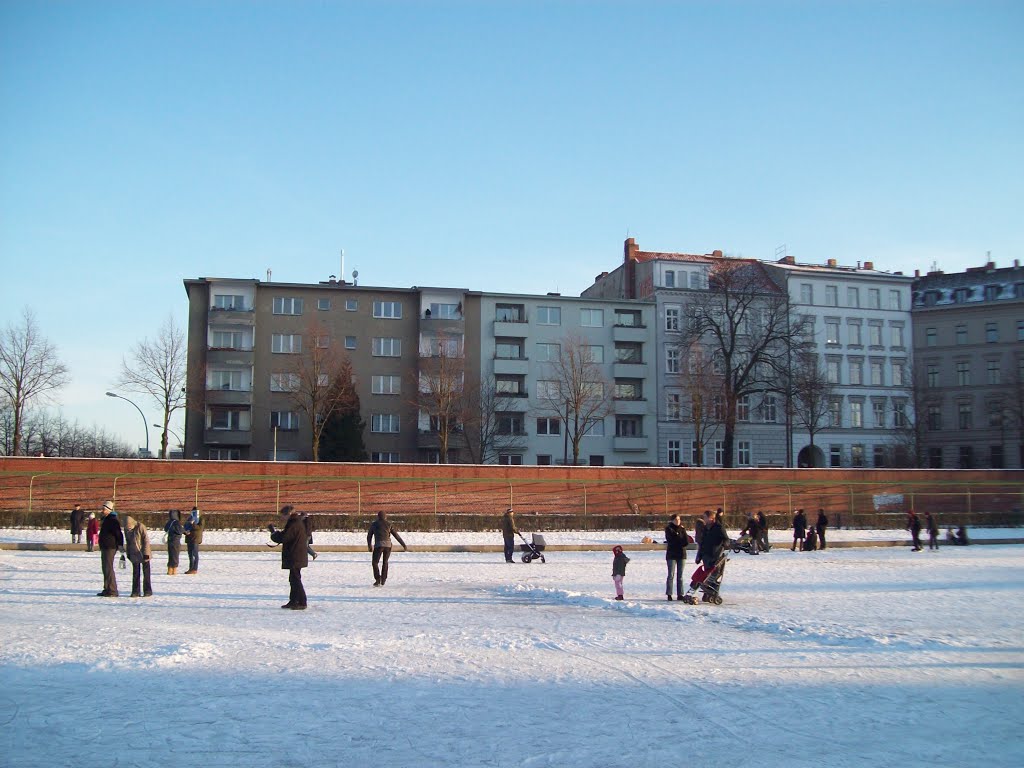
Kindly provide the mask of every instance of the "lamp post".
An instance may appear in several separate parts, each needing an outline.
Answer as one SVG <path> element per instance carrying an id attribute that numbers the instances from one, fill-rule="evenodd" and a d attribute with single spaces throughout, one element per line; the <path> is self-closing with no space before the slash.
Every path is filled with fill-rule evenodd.
<path id="1" fill-rule="evenodd" d="M 168 427 L 166 429 L 159 424 L 154 423 L 152 426 L 167 432 L 174 436 L 177 441 L 180 448 L 184 448 L 183 442 L 180 436 L 173 430 Z"/>
<path id="2" fill-rule="evenodd" d="M 150 454 L 149 447 L 148 424 L 145 420 L 144 414 L 139 406 L 129 399 L 118 394 L 109 391 L 104 394 L 110 397 L 121 399 L 133 405 L 140 414 L 143 420 L 146 443 L 145 451 L 147 459 Z"/>

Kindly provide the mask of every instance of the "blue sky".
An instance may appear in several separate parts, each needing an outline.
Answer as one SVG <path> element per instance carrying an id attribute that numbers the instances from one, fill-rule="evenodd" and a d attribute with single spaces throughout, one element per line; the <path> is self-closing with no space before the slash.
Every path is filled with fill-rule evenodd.
<path id="1" fill-rule="evenodd" d="M 0 325 L 16 320 L 27 305 L 71 368 L 73 382 L 60 396 L 64 413 L 86 425 L 101 423 L 133 444 L 141 443 L 141 421 L 130 405 L 102 395 L 115 381 L 124 349 L 155 332 L 168 313 L 185 325 L 184 277 L 223 276 L 313 282 L 340 272 L 340 248 L 364 285 L 449 285 L 478 290 L 579 294 L 596 274 L 620 263 L 624 237 L 635 236 L 642 249 L 726 253 L 769 259 L 783 243 L 799 261 L 873 261 L 880 270 L 959 269 L 993 259 L 1002 266 L 1024 256 L 1024 3 L 1016 2 L 414 2 L 7 2 L 0 4 L 0 261 L 4 268 Z M 154 418 L 157 409 L 132 396 Z"/>

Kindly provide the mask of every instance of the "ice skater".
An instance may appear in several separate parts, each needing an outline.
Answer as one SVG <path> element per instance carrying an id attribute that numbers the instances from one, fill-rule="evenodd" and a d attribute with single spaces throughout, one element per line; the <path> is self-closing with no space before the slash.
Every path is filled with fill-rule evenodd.
<path id="1" fill-rule="evenodd" d="M 301 578 L 301 569 L 308 566 L 307 548 L 308 544 L 306 529 L 299 516 L 292 505 L 284 505 L 279 512 L 281 519 L 285 521 L 285 528 L 279 531 L 273 524 L 267 525 L 272 541 L 282 545 L 282 569 L 289 571 L 289 582 L 290 588 L 289 601 L 280 608 L 295 610 L 305 610 L 307 606 L 307 598 Z"/>
<path id="2" fill-rule="evenodd" d="M 630 560 L 624 553 L 621 546 L 617 545 L 612 550 L 614 555 L 613 562 L 612 578 L 616 589 L 616 595 L 615 600 L 624 600 L 623 583 L 627 565 Z"/>
<path id="3" fill-rule="evenodd" d="M 392 535 L 403 548 L 404 552 L 409 550 L 397 530 L 386 517 L 384 511 L 379 511 L 376 519 L 371 525 L 367 533 L 367 549 L 372 552 L 372 568 L 375 581 L 373 586 L 384 586 L 388 576 L 388 563 L 393 545 L 391 539 Z"/>

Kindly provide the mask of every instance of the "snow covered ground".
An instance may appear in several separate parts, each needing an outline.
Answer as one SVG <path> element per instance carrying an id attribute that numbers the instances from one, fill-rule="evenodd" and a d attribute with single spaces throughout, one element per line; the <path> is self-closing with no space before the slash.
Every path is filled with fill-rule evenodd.
<path id="1" fill-rule="evenodd" d="M 608 552 L 551 552 L 546 563 L 506 565 L 497 554 L 396 552 L 387 587 L 373 588 L 368 554 L 324 553 L 305 573 L 309 611 L 282 611 L 288 589 L 278 552 L 204 552 L 199 575 L 167 577 L 156 567 L 152 599 L 100 599 L 99 555 L 81 552 L 0 551 L 0 764 L 7 766 L 629 766 L 1021 766 L 1024 762 L 1024 546 L 991 545 L 915 553 L 903 548 L 841 549 L 795 554 L 781 547 L 764 556 L 735 555 L 728 566 L 721 607 L 665 602 L 663 554 L 635 551 L 626 576 L 626 602 L 614 602 Z M 635 540 L 642 534 L 549 534 L 550 543 Z M 265 541 L 265 534 L 210 533 L 210 543 Z M 323 534 L 317 542 L 348 543 L 360 534 Z M 22 531 L 3 531 L 0 541 L 27 541 Z M 123 595 L 129 592 L 130 571 L 117 571 Z M 409 533 L 410 545 L 427 544 L 427 534 Z M 472 543 L 470 534 L 448 534 L 450 542 Z"/>

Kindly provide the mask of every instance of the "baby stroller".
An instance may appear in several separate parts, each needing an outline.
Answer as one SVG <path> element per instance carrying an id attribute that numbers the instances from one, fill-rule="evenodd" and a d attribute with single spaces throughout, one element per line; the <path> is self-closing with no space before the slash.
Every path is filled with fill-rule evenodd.
<path id="1" fill-rule="evenodd" d="M 532 534 L 532 542 L 528 542 L 524 536 L 520 533 L 519 535 L 523 542 L 519 549 L 524 553 L 521 558 L 523 563 L 530 563 L 532 560 L 539 559 L 542 564 L 547 561 L 542 553 L 546 545 L 543 536 L 538 534 Z"/>
<path id="2" fill-rule="evenodd" d="M 733 553 L 737 553 L 744 552 L 753 555 L 758 554 L 758 543 L 748 534 L 743 534 L 737 539 L 732 541 L 731 546 Z"/>
<path id="3" fill-rule="evenodd" d="M 701 601 L 721 605 L 720 587 L 724 572 L 725 565 L 728 560 L 728 545 L 721 550 L 714 565 L 709 568 L 706 564 L 702 564 L 691 576 L 691 587 L 682 598 L 683 602 L 694 606 L 697 602 L 695 594 L 698 589 L 703 593 Z"/>

